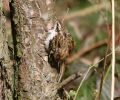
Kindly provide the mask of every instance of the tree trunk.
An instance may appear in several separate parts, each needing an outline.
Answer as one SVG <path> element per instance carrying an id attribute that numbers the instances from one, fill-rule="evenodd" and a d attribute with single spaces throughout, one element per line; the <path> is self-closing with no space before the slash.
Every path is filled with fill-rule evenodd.
<path id="1" fill-rule="evenodd" d="M 47 34 L 46 30 L 47 26 L 51 20 L 54 22 L 53 9 L 53 1 L 51 0 L 11 0 L 10 6 L 11 12 L 12 22 L 12 26 L 14 45 L 14 52 L 16 61 L 15 68 L 15 75 L 16 73 L 15 82 L 15 88 L 17 95 L 16 99 L 21 100 L 60 100 L 60 99 L 57 88 L 58 73 L 56 69 L 52 68 L 48 62 L 48 57 L 45 49 L 44 42 L 46 38 Z"/>
<path id="2" fill-rule="evenodd" d="M 14 80 L 13 76 L 14 78 L 13 63 L 11 59 L 10 61 L 10 56 L 8 48 L 7 40 L 7 36 L 5 28 L 5 21 L 6 21 L 4 16 L 3 15 L 2 11 L 0 11 L 0 17 L 1 21 L 0 24 L 1 22 L 0 31 L 1 29 L 0 34 L 0 100 L 13 100 L 14 88 L 14 82 L 13 78 Z"/>

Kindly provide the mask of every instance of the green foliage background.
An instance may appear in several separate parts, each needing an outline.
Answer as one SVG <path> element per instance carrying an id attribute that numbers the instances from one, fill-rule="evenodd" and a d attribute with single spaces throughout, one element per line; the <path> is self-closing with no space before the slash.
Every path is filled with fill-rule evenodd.
<path id="1" fill-rule="evenodd" d="M 91 7 L 101 3 L 105 4 L 105 9 L 102 9 L 98 11 L 94 12 L 90 14 L 86 14 L 85 16 L 77 16 L 66 21 L 65 22 L 69 31 L 72 35 L 76 43 L 76 45 L 73 55 L 78 51 L 85 47 L 89 47 L 90 45 L 94 44 L 99 41 L 101 41 L 105 39 L 108 39 L 111 34 L 109 34 L 107 27 L 112 25 L 111 9 L 110 0 L 58 0 L 54 1 L 57 3 L 57 8 L 58 12 L 64 13 L 62 15 L 58 14 L 58 16 L 62 16 L 66 15 L 64 14 L 67 8 L 69 8 L 69 13 L 73 13 L 76 12 L 81 11 L 89 7 Z M 96 91 L 98 91 L 100 86 L 101 75 L 103 70 L 104 62 L 104 60 L 99 63 L 95 70 L 90 71 L 89 74 L 84 82 L 81 87 L 77 97 L 77 100 L 94 100 L 97 93 Z M 106 77 L 104 80 L 102 91 L 101 100 L 110 100 L 111 77 L 111 58 L 110 55 L 107 59 L 107 64 L 106 66 L 108 69 L 104 77 Z M 90 65 L 81 61 L 81 58 L 79 58 L 69 64 L 66 70 L 65 77 L 65 78 L 72 74 L 73 73 L 75 73 L 80 70 L 82 72 L 81 73 L 85 74 Z M 95 58 L 98 57 L 99 59 L 98 61 L 104 57 L 106 52 L 107 46 L 103 45 L 98 48 L 94 49 L 88 53 L 81 57 L 84 58 L 92 63 L 94 63 Z M 115 97 L 120 96 L 119 89 L 120 91 L 120 87 L 118 85 L 120 81 L 119 82 L 120 74 L 120 62 L 119 64 L 120 54 L 119 56 L 117 52 L 116 61 L 116 73 L 118 77 L 116 78 L 115 91 Z M 77 80 L 71 83 L 68 87 L 66 85 L 66 88 L 68 91 L 72 99 L 76 93 L 76 91 L 81 81 L 81 79 L 77 79 Z M 119 12 L 120 7 L 118 5 L 120 4 L 119 0 L 115 0 L 116 6 L 116 22 L 117 26 L 116 27 L 116 36 L 119 35 L 120 32 L 119 27 L 119 18 L 120 16 L 117 16 Z M 75 28 L 71 23 L 77 24 L 76 25 L 80 33 L 77 33 L 81 35 L 81 37 L 78 36 L 75 30 Z M 119 47 L 118 43 L 117 45 L 116 43 L 116 47 Z M 110 46 L 109 52 L 111 52 L 111 48 Z M 108 8 L 107 3 L 109 3 L 109 7 Z M 117 41 L 117 43 L 119 39 L 120 40 L 119 38 Z"/>

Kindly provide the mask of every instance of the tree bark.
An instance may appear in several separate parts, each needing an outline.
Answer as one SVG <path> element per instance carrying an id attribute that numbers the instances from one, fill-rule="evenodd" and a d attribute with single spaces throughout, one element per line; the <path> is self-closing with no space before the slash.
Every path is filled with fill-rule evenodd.
<path id="1" fill-rule="evenodd" d="M 55 21 L 54 17 L 53 8 L 53 1 L 51 0 L 11 0 L 10 7 L 11 11 L 12 23 L 13 36 L 14 44 L 14 51 L 16 63 L 15 66 L 15 70 L 16 78 L 15 82 L 17 97 L 16 99 L 21 100 L 61 100 L 58 93 L 57 87 L 58 73 L 56 69 L 52 68 L 48 62 L 48 56 L 45 49 L 44 42 L 47 36 L 46 27 L 50 22 L 51 21 Z"/>
<path id="2" fill-rule="evenodd" d="M 14 78 L 13 63 L 11 59 L 10 61 L 10 56 L 8 48 L 7 36 L 5 28 L 5 24 L 6 20 L 4 16 L 3 15 L 2 11 L 0 11 L 0 18 L 1 20 L 0 24 L 1 22 L 0 33 L 0 100 L 13 100 L 14 88 Z"/>

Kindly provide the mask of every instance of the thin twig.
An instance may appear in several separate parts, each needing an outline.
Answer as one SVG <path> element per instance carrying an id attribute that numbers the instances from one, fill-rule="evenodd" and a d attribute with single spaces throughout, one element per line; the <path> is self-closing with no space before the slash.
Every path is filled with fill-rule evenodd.
<path id="1" fill-rule="evenodd" d="M 78 93 L 83 83 L 86 78 L 86 77 L 93 66 L 89 67 L 86 73 L 85 74 L 85 75 L 80 83 L 79 87 L 78 87 L 77 91 L 73 100 L 76 100 Z"/>
<path id="2" fill-rule="evenodd" d="M 89 14 L 93 13 L 105 8 L 105 4 L 103 3 L 99 4 L 98 4 L 94 6 L 89 7 L 83 10 L 71 13 L 64 17 L 66 18 L 63 19 L 67 20 L 77 17 L 81 16 L 85 16 Z M 106 5 L 110 4 L 108 3 L 107 1 Z"/>
<path id="3" fill-rule="evenodd" d="M 87 75 L 91 69 L 97 65 L 99 63 L 105 59 L 105 58 L 103 58 L 96 63 L 90 66 L 85 74 L 85 75 L 80 83 L 79 87 L 78 87 L 77 91 L 73 100 L 76 100 L 78 93 L 82 85 L 85 80 Z M 106 57 L 106 58 L 111 55 L 113 53 L 109 53 Z"/>
<path id="4" fill-rule="evenodd" d="M 67 58 L 66 62 L 67 64 L 70 63 L 76 59 L 80 57 L 94 49 L 101 46 L 106 44 L 107 43 L 107 39 L 100 41 L 88 47 L 83 48 L 78 51 L 77 53 L 72 56 L 68 58 Z"/>
<path id="5" fill-rule="evenodd" d="M 109 42 L 107 42 L 107 50 L 105 52 L 105 58 L 104 62 L 103 69 L 101 77 L 100 86 L 98 94 L 96 97 L 97 100 L 100 100 L 100 98 L 102 90 L 104 78 L 105 72 L 106 74 L 106 68 L 107 70 L 106 66 L 106 62 L 107 62 L 106 56 L 108 53 L 110 45 L 109 44 L 110 40 L 111 36 L 110 37 L 111 31 L 109 28 L 109 26 L 107 18 L 107 14 L 106 9 L 105 12 L 106 14 L 102 14 L 103 12 L 101 10 L 101 13 L 104 19 L 106 25 L 107 31 L 109 35 L 108 40 Z M 99 3 L 101 3 L 101 0 L 99 0 Z M 106 2 L 105 1 L 105 3 L 106 3 Z"/>
<path id="6" fill-rule="evenodd" d="M 64 80 L 60 83 L 58 85 L 57 89 L 59 90 L 60 89 L 72 81 L 82 76 L 81 72 L 76 72 L 78 73 L 73 74 L 66 79 Z"/>
<path id="7" fill-rule="evenodd" d="M 112 77 L 111 90 L 111 100 L 115 99 L 114 98 L 114 91 L 115 79 L 114 74 L 115 76 L 115 2 L 116 1 L 112 0 Z"/>
<path id="8" fill-rule="evenodd" d="M 98 93 L 98 100 L 100 100 L 101 93 L 103 84 L 104 77 L 106 69 L 106 64 L 107 60 L 106 57 L 107 59 L 106 55 L 108 54 L 109 47 L 109 43 L 108 43 L 106 52 L 105 53 L 105 58 L 103 68 L 102 75 L 101 76 L 100 89 Z"/>

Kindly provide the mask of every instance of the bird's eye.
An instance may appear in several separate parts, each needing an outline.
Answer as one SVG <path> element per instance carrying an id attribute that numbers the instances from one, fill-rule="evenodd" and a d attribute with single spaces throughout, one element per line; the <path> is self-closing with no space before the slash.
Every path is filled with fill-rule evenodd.
<path id="1" fill-rule="evenodd" d="M 58 45 L 59 49 L 61 47 L 59 42 Z"/>

